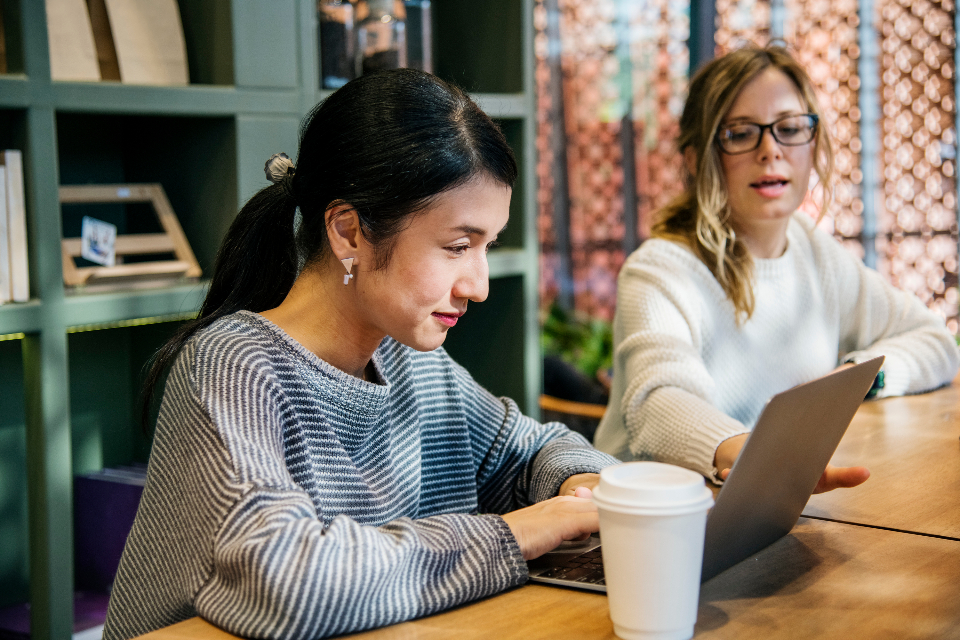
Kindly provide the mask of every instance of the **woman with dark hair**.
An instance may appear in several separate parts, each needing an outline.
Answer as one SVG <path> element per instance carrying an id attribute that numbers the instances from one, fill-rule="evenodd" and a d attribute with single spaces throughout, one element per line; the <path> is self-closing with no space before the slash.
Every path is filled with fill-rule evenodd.
<path id="1" fill-rule="evenodd" d="M 104 634 L 106 640 L 124 640 L 198 614 L 236 635 L 260 638 L 314 638 L 356 631 L 428 614 L 525 582 L 526 560 L 597 529 L 597 512 L 588 498 L 601 468 L 616 461 L 559 424 L 542 425 L 522 415 L 512 400 L 493 398 L 439 348 L 471 300 L 480 302 L 488 295 L 487 251 L 507 221 L 509 200 L 518 168 L 497 126 L 460 90 L 423 72 L 401 70 L 365 75 L 331 94 L 305 121 L 296 166 L 280 154 L 268 161 L 267 172 L 275 184 L 260 191 L 240 211 L 219 252 L 211 287 L 199 315 L 158 352 L 146 384 L 145 412 L 154 387 L 168 369 L 143 499 L 118 572 Z"/>
<path id="2" fill-rule="evenodd" d="M 650 240 L 627 259 L 618 278 L 618 302 L 614 326 L 614 376 L 608 408 L 595 436 L 597 447 L 625 459 L 655 459 L 691 468 L 719 481 L 726 477 L 769 396 L 826 374 L 837 367 L 883 355 L 886 360 L 870 394 L 880 397 L 922 392 L 950 382 L 960 362 L 955 341 L 942 320 L 915 297 L 891 286 L 824 232 L 800 208 L 815 172 L 822 196 L 820 214 L 828 210 L 833 157 L 829 138 L 810 78 L 784 47 L 744 47 L 707 63 L 692 80 L 680 124 L 679 146 L 689 176 L 683 193 L 661 211 Z M 816 490 L 856 486 L 870 474 L 862 467 L 827 467 Z"/>

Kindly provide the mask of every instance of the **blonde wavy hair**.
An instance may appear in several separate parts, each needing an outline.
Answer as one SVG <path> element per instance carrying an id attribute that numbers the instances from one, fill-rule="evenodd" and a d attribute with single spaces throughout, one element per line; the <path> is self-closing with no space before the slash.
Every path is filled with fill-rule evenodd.
<path id="1" fill-rule="evenodd" d="M 827 210 L 831 197 L 831 177 L 834 163 L 833 150 L 810 77 L 783 46 L 749 46 L 731 52 L 706 64 L 692 79 L 680 122 L 679 151 L 685 155 L 692 149 L 696 157 L 696 172 L 691 176 L 688 171 L 684 192 L 658 212 L 651 236 L 669 239 L 687 244 L 711 271 L 735 307 L 739 324 L 749 318 L 754 311 L 753 261 L 745 245 L 736 235 L 729 222 L 730 211 L 718 146 L 714 143 L 718 128 L 744 86 L 768 68 L 777 68 L 794 82 L 809 112 L 821 118 L 814 140 L 814 169 L 819 179 L 821 194 L 819 205 L 821 217 Z"/>

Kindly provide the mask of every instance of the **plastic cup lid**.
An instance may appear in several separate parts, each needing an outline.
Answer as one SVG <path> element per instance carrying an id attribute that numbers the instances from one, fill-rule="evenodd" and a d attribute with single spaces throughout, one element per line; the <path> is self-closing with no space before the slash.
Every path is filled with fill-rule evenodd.
<path id="1" fill-rule="evenodd" d="M 705 485 L 704 477 L 694 471 L 680 467 L 656 462 L 629 462 L 603 469 L 600 474 L 600 482 L 594 493 L 594 501 L 601 507 L 615 508 L 669 510 L 687 507 L 692 509 L 701 508 L 701 503 L 712 503 L 712 493 Z"/>

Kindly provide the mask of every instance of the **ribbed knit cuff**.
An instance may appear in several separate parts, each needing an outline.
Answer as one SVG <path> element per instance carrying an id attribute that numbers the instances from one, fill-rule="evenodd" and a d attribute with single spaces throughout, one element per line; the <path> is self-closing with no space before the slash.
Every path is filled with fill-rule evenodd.
<path id="1" fill-rule="evenodd" d="M 523 584 L 529 579 L 529 571 L 516 538 L 506 521 L 499 515 L 491 514 L 482 516 L 491 519 L 497 531 L 500 547 L 500 552 L 503 563 L 510 575 L 510 583 L 507 587 Z"/>
<path id="2" fill-rule="evenodd" d="M 882 398 L 890 396 L 900 396 L 906 393 L 910 385 L 909 365 L 895 354 L 884 353 L 868 350 L 862 350 L 847 354 L 843 359 L 844 363 L 859 364 L 880 356 L 885 357 L 882 369 L 884 376 L 884 385 L 873 398 Z"/>
<path id="3" fill-rule="evenodd" d="M 541 449 L 534 461 L 529 497 L 533 503 L 540 502 L 556 496 L 562 484 L 571 476 L 584 473 L 599 473 L 601 469 L 619 463 L 619 460 L 590 446 L 578 433 L 570 432 L 565 436 L 550 442 Z"/>
<path id="4" fill-rule="evenodd" d="M 728 417 L 730 423 L 704 424 L 691 443 L 691 452 L 699 464 L 699 468 L 695 469 L 714 483 L 718 485 L 724 483 L 717 475 L 721 470 L 716 468 L 714 464 L 717 449 L 722 443 L 730 438 L 750 432 L 745 430 L 742 424 Z"/>

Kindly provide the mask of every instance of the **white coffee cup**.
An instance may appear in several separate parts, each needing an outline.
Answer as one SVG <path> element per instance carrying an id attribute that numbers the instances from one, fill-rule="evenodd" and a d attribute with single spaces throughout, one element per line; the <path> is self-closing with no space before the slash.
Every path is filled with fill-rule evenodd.
<path id="1" fill-rule="evenodd" d="M 688 469 L 655 462 L 630 462 L 603 469 L 592 499 L 599 509 L 601 545 L 610 614 L 616 635 L 624 640 L 655 639 L 685 640 L 693 636 L 697 613 L 707 511 L 713 504 L 712 492 L 706 487 L 702 476 Z"/>

